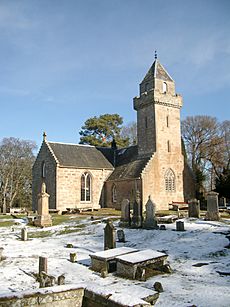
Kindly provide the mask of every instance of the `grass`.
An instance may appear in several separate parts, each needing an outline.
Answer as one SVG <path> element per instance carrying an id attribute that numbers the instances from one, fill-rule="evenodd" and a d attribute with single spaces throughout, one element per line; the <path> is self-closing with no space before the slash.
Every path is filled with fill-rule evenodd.
<path id="1" fill-rule="evenodd" d="M 11 220 L 7 221 L 0 221 L 0 227 L 9 227 L 14 225 L 14 221 L 9 221 Z"/>
<path id="2" fill-rule="evenodd" d="M 87 211 L 80 213 L 80 215 L 93 216 L 101 216 L 99 217 L 108 216 L 121 216 L 121 212 L 120 210 L 116 210 L 113 208 L 100 208 L 102 209 L 91 211 Z"/>

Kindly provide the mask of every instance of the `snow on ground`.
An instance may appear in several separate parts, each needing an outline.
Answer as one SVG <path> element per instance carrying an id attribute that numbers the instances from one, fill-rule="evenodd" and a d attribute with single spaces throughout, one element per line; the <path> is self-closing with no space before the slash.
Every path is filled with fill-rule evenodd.
<path id="1" fill-rule="evenodd" d="M 57 277 L 63 273 L 66 278 L 66 284 L 83 284 L 98 292 L 107 293 L 113 293 L 113 297 L 124 303 L 132 302 L 135 296 L 143 297 L 144 293 L 149 293 L 154 283 L 158 281 L 162 283 L 164 290 L 157 301 L 156 306 L 188 306 L 195 305 L 200 307 L 211 306 L 225 307 L 230 306 L 230 276 L 221 275 L 216 271 L 225 272 L 230 272 L 230 249 L 224 248 L 229 242 L 225 235 L 230 232 L 230 221 L 212 222 L 194 219 L 184 219 L 186 232 L 175 232 L 175 223 L 166 225 L 166 230 L 125 229 L 126 243 L 117 243 L 117 247 L 127 246 L 142 250 L 149 249 L 167 253 L 170 265 L 173 270 L 173 274 L 156 275 L 145 282 L 125 280 L 110 273 L 107 278 L 101 278 L 99 274 L 89 269 L 90 262 L 89 254 L 103 250 L 103 236 L 105 224 L 101 222 L 96 223 L 87 216 L 85 219 L 43 229 L 28 227 L 29 233 L 52 232 L 48 237 L 34 238 L 24 242 L 19 239 L 23 223 L 14 227 L 14 231 L 9 227 L 0 227 L 0 247 L 4 248 L 3 254 L 7 258 L 0 263 L 0 296 L 15 292 L 39 288 L 38 284 L 30 273 L 38 273 L 38 256 L 48 257 L 48 273 Z M 85 224 L 85 229 L 78 228 L 78 232 L 60 235 L 60 231 L 66 229 L 66 226 L 73 228 L 79 224 Z M 70 252 L 76 252 L 78 257 L 78 263 L 70 263 L 69 258 Z M 74 248 L 66 248 L 67 243 L 72 243 Z M 125 287 L 126 296 L 120 294 Z M 117 221 L 114 225 L 119 229 Z"/>

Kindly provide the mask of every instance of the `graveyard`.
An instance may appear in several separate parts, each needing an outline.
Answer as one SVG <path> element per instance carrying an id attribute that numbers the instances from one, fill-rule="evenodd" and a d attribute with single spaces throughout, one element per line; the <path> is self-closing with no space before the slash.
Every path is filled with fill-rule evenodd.
<path id="1" fill-rule="evenodd" d="M 0 215 L 0 222 L 1 235 L 0 242 L 1 251 L 0 274 L 0 306 L 17 306 L 12 303 L 6 304 L 5 298 L 28 296 L 37 291 L 41 294 L 60 291 L 67 296 L 83 289 L 92 297 L 98 296 L 99 305 L 88 304 L 84 306 L 106 306 L 102 301 L 110 302 L 108 306 L 149 306 L 155 304 L 155 306 L 228 306 L 230 301 L 229 285 L 230 265 L 229 261 L 230 253 L 229 245 L 230 225 L 229 212 L 223 212 L 218 215 L 218 220 L 205 220 L 207 214 L 204 210 L 200 212 L 200 217 L 189 217 L 188 210 L 181 211 L 178 218 L 167 223 L 161 221 L 161 217 L 176 215 L 177 211 L 157 212 L 152 224 L 150 217 L 143 216 L 143 227 L 139 227 L 140 220 L 137 216 L 130 219 L 130 225 L 126 224 L 124 212 L 102 209 L 98 211 L 63 215 L 52 214 L 52 226 L 42 228 L 29 225 L 27 216 L 20 216 Z M 167 271 L 155 272 L 151 276 L 144 275 L 142 270 L 140 275 L 132 273 L 136 263 L 145 258 L 153 264 L 155 257 L 171 269 Z M 43 277 L 49 276 L 53 278 L 50 285 L 42 286 L 37 277 L 40 265 L 45 272 Z M 108 261 L 108 268 L 103 271 L 103 265 L 97 270 L 98 263 L 92 261 L 96 260 Z M 113 236 L 106 239 L 105 228 L 110 224 Z M 129 274 L 124 274 L 127 263 L 131 264 L 128 270 Z M 117 269 L 113 267 L 115 257 L 117 262 Z M 132 222 L 139 224 L 133 228 Z M 109 244 L 110 249 L 105 248 Z"/>

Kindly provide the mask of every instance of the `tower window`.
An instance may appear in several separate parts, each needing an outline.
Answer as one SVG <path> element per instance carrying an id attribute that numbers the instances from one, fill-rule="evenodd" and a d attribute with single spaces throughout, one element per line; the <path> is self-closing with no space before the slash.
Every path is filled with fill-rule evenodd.
<path id="1" fill-rule="evenodd" d="M 89 201 L 87 202 L 91 201 L 91 177 L 89 173 L 84 173 L 83 175 L 82 173 L 81 180 L 81 201 Z"/>
<path id="2" fill-rule="evenodd" d="M 117 202 L 117 191 L 115 183 L 112 188 L 112 202 Z"/>
<path id="3" fill-rule="evenodd" d="M 44 160 L 42 163 L 41 171 L 42 175 L 42 178 L 45 178 L 46 176 L 46 165 Z"/>
<path id="4" fill-rule="evenodd" d="M 165 174 L 165 190 L 169 192 L 175 192 L 175 175 L 173 171 L 171 170 L 173 169 L 168 169 Z"/>
<path id="5" fill-rule="evenodd" d="M 171 145 L 169 139 L 167 142 L 167 148 L 168 152 L 171 152 Z"/>
<path id="6" fill-rule="evenodd" d="M 165 82 L 163 82 L 163 93 L 166 93 L 167 91 L 167 83 Z"/>
<path id="7" fill-rule="evenodd" d="M 169 116 L 167 114 L 166 119 L 166 124 L 168 128 L 169 126 Z"/>
<path id="8" fill-rule="evenodd" d="M 148 121 L 146 116 L 145 118 L 145 127 L 147 130 L 148 126 Z"/>

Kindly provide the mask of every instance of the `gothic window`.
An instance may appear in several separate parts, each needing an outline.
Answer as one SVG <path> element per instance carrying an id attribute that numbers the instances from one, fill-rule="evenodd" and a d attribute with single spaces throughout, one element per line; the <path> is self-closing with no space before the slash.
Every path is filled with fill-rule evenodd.
<path id="1" fill-rule="evenodd" d="M 163 82 L 163 93 L 166 93 L 167 91 L 167 83 L 165 82 Z"/>
<path id="2" fill-rule="evenodd" d="M 117 191 L 115 183 L 112 188 L 112 202 L 117 202 Z"/>
<path id="3" fill-rule="evenodd" d="M 43 178 L 47 177 L 46 176 L 46 165 L 44 160 L 42 163 L 41 171 L 42 177 Z"/>
<path id="4" fill-rule="evenodd" d="M 171 170 L 173 169 L 168 169 L 165 174 L 165 190 L 169 192 L 175 192 L 175 175 L 173 171 Z"/>
<path id="5" fill-rule="evenodd" d="M 91 177 L 89 173 L 84 173 L 83 175 L 82 173 L 81 180 L 81 201 L 89 201 L 87 202 L 91 201 Z"/>

